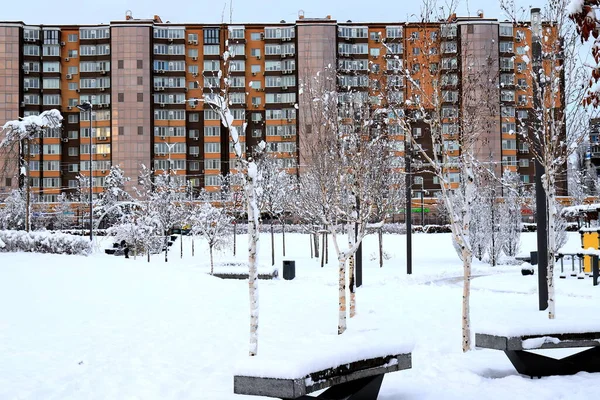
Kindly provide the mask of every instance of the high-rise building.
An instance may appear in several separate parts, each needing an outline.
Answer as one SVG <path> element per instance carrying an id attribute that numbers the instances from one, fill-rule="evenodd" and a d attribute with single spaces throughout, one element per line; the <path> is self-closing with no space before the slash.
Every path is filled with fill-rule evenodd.
<path id="1" fill-rule="evenodd" d="M 43 201 L 54 202 L 58 194 L 76 190 L 79 175 L 90 176 L 90 154 L 95 195 L 101 192 L 104 178 L 112 165 L 120 165 L 134 186 L 142 163 L 158 172 L 170 170 L 182 184 L 215 192 L 219 189 L 218 174 L 229 172 L 234 155 L 227 132 L 221 125 L 218 114 L 198 98 L 220 92 L 222 74 L 229 74 L 230 104 L 236 127 L 248 123 L 241 140 L 244 152 L 263 140 L 267 142 L 267 150 L 275 154 L 282 167 L 293 171 L 302 156 L 301 143 L 312 129 L 306 101 L 301 99 L 299 85 L 326 68 L 335 69 L 340 103 L 358 98 L 376 108 L 393 101 L 404 114 L 434 107 L 430 98 L 441 85 L 441 131 L 445 135 L 444 148 L 456 156 L 460 150 L 456 138 L 456 124 L 463 123 L 480 132 L 475 156 L 492 164 L 499 174 L 504 167 L 519 172 L 524 183 L 533 182 L 533 162 L 527 146 L 515 134 L 532 113 L 531 34 L 528 23 L 515 24 L 477 16 L 430 23 L 371 23 L 339 22 L 329 18 L 305 18 L 302 14 L 296 22 L 271 24 L 186 24 L 164 23 L 156 16 L 152 19 L 134 19 L 129 13 L 124 20 L 104 25 L 29 25 L 22 22 L 0 22 L 0 123 L 57 107 L 65 117 L 63 127 L 34 140 L 29 157 L 32 193 Z M 18 185 L 18 151 L 1 155 L 0 194 Z M 388 115 L 386 129 L 397 142 L 397 157 L 403 157 L 405 134 L 394 121 L 397 115 Z M 416 117 L 410 132 L 427 146 L 430 126 Z M 420 186 L 431 193 L 440 187 L 435 177 L 423 175 Z M 93 113 L 82 112 L 76 107 L 87 101 L 93 104 Z M 473 96 L 487 99 L 485 107 L 470 104 Z M 224 51 L 229 54 L 228 71 L 224 71 Z M 451 174 L 451 181 L 458 182 L 459 176 Z M 411 71 L 408 81 L 402 71 Z"/>

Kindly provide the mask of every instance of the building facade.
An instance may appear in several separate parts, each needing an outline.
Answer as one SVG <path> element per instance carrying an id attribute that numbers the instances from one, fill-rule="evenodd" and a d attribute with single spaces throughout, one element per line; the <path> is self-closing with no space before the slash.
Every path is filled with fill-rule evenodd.
<path id="1" fill-rule="evenodd" d="M 183 186 L 219 192 L 219 175 L 229 172 L 235 158 L 226 129 L 221 126 L 218 114 L 198 99 L 219 91 L 224 67 L 224 51 L 229 50 L 230 101 L 235 125 L 248 124 L 241 140 L 245 152 L 263 139 L 282 167 L 293 173 L 302 156 L 302 142 L 310 133 L 311 123 L 306 101 L 301 99 L 300 84 L 329 66 L 335 68 L 340 103 L 359 97 L 375 109 L 393 102 L 406 113 L 433 108 L 432 99 L 439 92 L 445 150 L 450 156 L 459 154 L 456 125 L 463 123 L 480 132 L 476 152 L 478 158 L 492 162 L 498 174 L 506 168 L 519 172 L 523 183 L 533 183 L 533 161 L 527 145 L 515 135 L 532 112 L 531 33 L 527 23 L 516 24 L 483 18 L 455 18 L 437 23 L 370 23 L 338 22 L 329 17 L 316 19 L 300 16 L 296 22 L 272 24 L 164 24 L 159 17 L 142 21 L 127 15 L 125 20 L 97 26 L 51 25 L 30 25 L 20 22 L 0 22 L 0 123 L 56 107 L 65 116 L 63 127 L 33 141 L 30 159 L 32 193 L 42 201 L 53 202 L 60 193 L 76 191 L 79 175 L 89 176 L 91 165 L 94 194 L 99 194 L 111 165 L 120 165 L 134 186 L 142 164 L 159 173 L 170 170 Z M 18 186 L 16 153 L 3 153 L 0 194 Z M 388 134 L 398 143 L 395 147 L 399 159 L 404 156 L 405 133 L 395 121 L 397 113 L 386 118 Z M 430 128 L 416 118 L 410 133 L 426 147 Z M 439 189 L 439 183 L 433 176 L 416 177 L 417 186 L 430 194 Z M 470 104 L 468 95 L 488 99 L 484 108 Z M 93 113 L 80 112 L 77 106 L 88 100 L 93 105 Z M 459 175 L 448 164 L 452 182 L 458 184 Z M 407 81 L 405 71 L 411 71 Z"/>

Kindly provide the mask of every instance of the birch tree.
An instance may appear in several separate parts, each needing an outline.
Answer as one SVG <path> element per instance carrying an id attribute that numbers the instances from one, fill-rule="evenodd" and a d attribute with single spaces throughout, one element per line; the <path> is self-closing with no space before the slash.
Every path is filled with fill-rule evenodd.
<path id="1" fill-rule="evenodd" d="M 291 179 L 288 173 L 284 169 L 280 168 L 277 160 L 267 153 L 262 155 L 258 162 L 259 175 L 258 184 L 258 204 L 261 211 L 269 216 L 270 225 L 271 247 L 271 257 L 272 265 L 275 265 L 275 258 L 274 235 L 273 221 L 276 219 L 280 221 L 285 211 L 288 194 L 292 185 Z"/>
<path id="2" fill-rule="evenodd" d="M 219 114 L 221 123 L 228 131 L 235 155 L 239 170 L 242 171 L 244 192 L 248 217 L 248 241 L 249 290 L 250 304 L 250 339 L 249 356 L 257 356 L 258 344 L 259 309 L 258 298 L 258 276 L 257 265 L 259 234 L 259 222 L 260 214 L 257 203 L 256 187 L 258 176 L 258 171 L 256 161 L 251 157 L 246 158 L 242 150 L 239 127 L 234 125 L 234 118 L 229 107 L 230 103 L 229 97 L 231 81 L 229 63 L 231 54 L 228 49 L 223 53 L 224 68 L 228 75 L 224 76 L 221 71 L 217 74 L 221 85 L 220 91 L 205 95 L 203 101 Z M 257 151 L 264 151 L 265 143 L 261 142 Z M 248 122 L 244 121 L 241 127 L 243 135 Z"/>
<path id="3" fill-rule="evenodd" d="M 547 221 L 548 229 L 548 269 L 547 274 L 548 296 L 548 317 L 553 320 L 556 316 L 555 301 L 555 280 L 554 276 L 555 256 L 558 249 L 556 238 L 556 223 L 558 212 L 556 205 L 557 183 L 565 176 L 568 159 L 582 142 L 586 134 L 583 124 L 587 124 L 590 117 L 583 108 L 578 106 L 582 104 L 596 104 L 590 94 L 586 95 L 582 82 L 585 76 L 585 71 L 579 60 L 579 37 L 569 19 L 569 0 L 555 0 L 547 4 L 541 11 L 539 24 L 532 21 L 533 48 L 540 48 L 540 57 L 533 57 L 532 80 L 534 88 L 533 122 L 521 121 L 521 138 L 528 143 L 534 157 L 544 169 L 542 184 L 545 194 L 548 211 Z M 510 2 L 503 1 L 502 5 L 510 16 L 517 13 Z"/>
<path id="4" fill-rule="evenodd" d="M 38 115 L 33 115 L 6 122 L 1 129 L 4 136 L 0 142 L 0 148 L 6 148 L 13 147 L 15 143 L 19 143 L 20 147 L 20 170 L 19 174 L 23 178 L 26 203 L 26 209 L 25 230 L 30 231 L 31 194 L 30 191 L 30 166 L 31 146 L 34 141 L 39 138 L 49 129 L 59 129 L 62 125 L 62 121 L 63 117 L 59 111 L 55 109 L 45 111 Z"/>
<path id="5" fill-rule="evenodd" d="M 403 129 L 407 142 L 421 157 L 425 168 L 437 178 L 442 198 L 448 211 L 453 238 L 460 252 L 463 265 L 462 340 L 463 352 L 471 348 L 470 307 L 470 290 L 472 255 L 470 236 L 472 217 L 472 204 L 475 197 L 475 176 L 483 173 L 484 166 L 479 161 L 486 153 L 486 133 L 497 132 L 498 106 L 498 66 L 492 62 L 484 63 L 480 60 L 495 60 L 491 53 L 497 53 L 494 43 L 476 44 L 470 41 L 471 35 L 464 26 L 459 28 L 449 17 L 455 10 L 456 2 L 451 2 L 440 8 L 436 1 L 426 1 L 422 4 L 422 21 L 449 21 L 438 28 L 432 28 L 424 24 L 420 34 L 424 38 L 420 51 L 431 56 L 426 62 L 443 66 L 439 68 L 404 68 L 400 62 L 395 72 L 407 82 L 409 98 L 403 103 L 388 101 L 388 110 Z M 461 38 L 460 66 L 452 57 L 458 51 L 456 47 L 444 43 L 458 34 Z M 412 133 L 412 126 L 424 126 L 431 142 L 419 141 Z M 462 94 L 459 113 L 458 98 L 451 89 L 442 89 L 458 85 L 458 69 L 461 73 L 461 88 Z M 433 48 L 440 49 L 447 57 L 441 58 L 438 51 L 429 51 Z M 423 82 L 437 82 L 427 90 Z M 454 201 L 458 195 L 462 201 Z M 422 59 L 414 62 L 422 64 Z"/>
<path id="6" fill-rule="evenodd" d="M 503 201 L 500 205 L 500 226 L 501 232 L 504 237 L 503 251 L 509 257 L 515 257 L 519 252 L 522 227 L 521 219 L 522 211 L 522 206 L 526 203 L 521 197 L 521 190 L 519 177 L 517 173 L 506 170 L 502 176 L 504 191 Z"/>
<path id="7" fill-rule="evenodd" d="M 229 242 L 229 229 L 232 219 L 224 208 L 213 206 L 207 198 L 206 193 L 200 193 L 201 202 L 200 206 L 194 207 L 190 216 L 190 222 L 192 226 L 192 230 L 194 234 L 201 235 L 207 242 L 209 248 L 210 264 L 210 274 L 213 275 L 214 271 L 214 250 L 219 250 L 225 247 Z"/>
<path id="8" fill-rule="evenodd" d="M 312 122 L 312 132 L 301 145 L 301 150 L 307 164 L 301 164 L 298 196 L 305 213 L 317 219 L 322 226 L 326 227 L 337 255 L 338 263 L 338 335 L 346 331 L 347 305 L 346 291 L 348 288 L 350 300 L 350 318 L 355 315 L 356 305 L 353 257 L 367 231 L 367 225 L 375 215 L 374 199 L 377 185 L 371 186 L 371 177 L 383 177 L 391 165 L 371 162 L 392 149 L 385 148 L 386 131 L 377 122 L 363 93 L 350 90 L 337 90 L 335 70 L 327 69 L 302 84 L 301 96 L 307 96 L 303 104 L 310 104 L 308 112 Z M 346 226 L 348 234 L 347 239 L 343 239 L 340 230 L 342 224 Z M 349 270 L 346 277 L 346 263 Z"/>
<path id="9" fill-rule="evenodd" d="M 185 193 L 176 180 L 172 178 L 171 173 L 165 172 L 159 175 L 155 175 L 142 164 L 142 170 L 140 174 L 140 178 L 142 182 L 143 194 L 147 203 L 147 215 L 153 222 L 151 225 L 159 226 L 164 239 L 165 262 L 168 262 L 169 240 L 169 232 L 175 226 L 180 224 L 184 217 L 182 201 Z"/>

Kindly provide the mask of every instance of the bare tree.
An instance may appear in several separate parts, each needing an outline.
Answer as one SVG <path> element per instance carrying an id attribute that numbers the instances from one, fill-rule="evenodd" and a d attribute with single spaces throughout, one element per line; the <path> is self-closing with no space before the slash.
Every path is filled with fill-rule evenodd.
<path id="1" fill-rule="evenodd" d="M 212 275 L 214 271 L 214 250 L 219 250 L 226 246 L 229 242 L 229 229 L 232 218 L 223 207 L 212 206 L 205 191 L 200 194 L 201 205 L 191 209 L 190 221 L 194 234 L 199 234 L 206 240 L 209 247 L 210 265 L 210 274 Z"/>
<path id="2" fill-rule="evenodd" d="M 306 163 L 300 165 L 299 202 L 304 209 L 304 213 L 319 221 L 327 229 L 337 254 L 339 279 L 338 290 L 338 334 L 342 334 L 346 329 L 347 302 L 346 297 L 346 264 L 348 261 L 348 288 L 350 296 L 350 317 L 355 316 L 355 289 L 353 257 L 367 231 L 367 225 L 377 215 L 374 203 L 381 185 L 371 185 L 373 178 L 383 179 L 393 167 L 391 163 L 392 158 L 384 155 L 390 151 L 383 126 L 379 124 L 363 92 L 336 89 L 336 81 L 339 77 L 333 70 L 327 69 L 303 84 L 301 96 L 308 96 L 306 104 L 311 104 L 310 109 L 304 111 L 310 113 L 312 124 L 312 133 L 305 137 L 301 150 Z M 347 226 L 348 236 L 346 242 L 341 238 L 340 225 Z M 373 162 L 378 156 L 387 159 L 388 163 Z"/>
<path id="3" fill-rule="evenodd" d="M 273 222 L 276 219 L 280 220 L 284 214 L 288 199 L 288 195 L 292 186 L 291 176 L 284 169 L 280 167 L 278 161 L 267 153 L 259 157 L 258 166 L 259 171 L 258 186 L 258 204 L 261 211 L 269 216 L 271 241 L 272 265 L 275 265 L 275 257 L 274 234 Z"/>
<path id="4" fill-rule="evenodd" d="M 573 28 L 573 23 L 569 19 L 569 0 L 556 0 L 548 3 L 539 14 L 532 13 L 532 22 L 531 26 L 533 46 L 532 74 L 531 79 L 534 87 L 533 110 L 530 120 L 521 120 L 521 137 L 528 143 L 535 159 L 544 169 L 542 184 L 545 194 L 548 211 L 547 221 L 548 227 L 547 281 L 548 289 L 548 317 L 553 320 L 556 314 L 555 307 L 555 288 L 554 277 L 555 255 L 558 249 L 556 237 L 558 211 L 556 206 L 557 184 L 564 177 L 568 160 L 585 138 L 587 131 L 586 127 L 590 117 L 581 104 L 596 104 L 592 97 L 586 97 L 585 85 L 581 85 L 586 72 L 579 60 L 580 44 L 580 37 Z M 509 15 L 516 15 L 519 11 L 514 9 L 512 2 L 503 1 L 501 4 Z M 568 114 L 565 109 L 571 110 Z"/>
<path id="5" fill-rule="evenodd" d="M 415 64 L 429 63 L 430 68 L 404 68 L 396 55 L 399 62 L 395 72 L 407 82 L 409 98 L 403 103 L 392 101 L 389 89 L 386 95 L 389 111 L 402 129 L 406 137 L 407 147 L 419 155 L 424 169 L 435 176 L 440 187 L 441 196 L 448 211 L 453 238 L 459 250 L 463 264 L 462 341 L 463 352 L 471 348 L 470 314 L 470 293 L 471 267 L 473 251 L 470 239 L 472 216 L 472 204 L 475 197 L 475 177 L 483 175 L 488 168 L 499 168 L 480 162 L 490 156 L 489 145 L 486 138 L 499 130 L 498 123 L 499 108 L 498 103 L 498 66 L 492 55 L 498 53 L 492 42 L 473 42 L 475 33 L 468 30 L 466 26 L 459 27 L 452 18 L 457 3 L 453 1 L 440 8 L 435 0 L 425 0 L 422 10 L 423 25 L 419 33 L 423 39 L 420 43 L 422 53 L 429 55 L 425 60 L 415 60 Z M 417 126 L 425 128 L 431 141 L 421 140 L 413 134 L 412 128 Z M 451 38 L 461 37 L 460 55 L 458 56 L 458 46 Z M 428 21 L 447 21 L 447 23 L 428 25 Z M 461 70 L 460 94 L 456 88 Z"/>
<path id="6" fill-rule="evenodd" d="M 229 49 L 223 53 L 225 76 L 220 72 L 218 76 L 221 86 L 219 93 L 212 93 L 204 97 L 203 101 L 219 114 L 222 125 L 228 130 L 236 157 L 237 169 L 242 172 L 244 192 L 248 217 L 248 236 L 249 240 L 248 253 L 249 275 L 250 319 L 250 341 L 249 356 L 256 356 L 258 349 L 258 326 L 259 318 L 258 295 L 257 248 L 259 237 L 259 224 L 260 214 L 257 202 L 257 187 L 258 171 L 256 161 L 251 157 L 246 158 L 242 150 L 239 127 L 234 124 L 234 118 L 229 107 L 230 103 L 230 94 L 231 78 L 229 64 L 231 54 Z M 257 151 L 264 151 L 265 143 L 261 142 Z M 248 122 L 244 121 L 241 130 L 243 135 Z"/>
<path id="7" fill-rule="evenodd" d="M 60 112 L 54 108 L 43 112 L 39 115 L 35 115 L 19 118 L 18 120 L 8 121 L 2 126 L 2 132 L 6 135 L 0 142 L 0 148 L 10 148 L 14 149 L 16 143 L 20 143 L 20 175 L 24 181 L 26 204 L 26 209 L 25 230 L 30 231 L 30 213 L 31 209 L 30 192 L 30 167 L 29 163 L 31 154 L 31 146 L 34 141 L 45 133 L 47 129 L 58 129 L 61 127 L 63 118 Z"/>

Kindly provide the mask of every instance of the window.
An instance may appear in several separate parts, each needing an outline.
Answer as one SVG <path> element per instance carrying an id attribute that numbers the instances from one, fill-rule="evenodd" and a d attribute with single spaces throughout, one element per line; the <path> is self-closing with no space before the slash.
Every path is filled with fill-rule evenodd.
<path id="1" fill-rule="evenodd" d="M 412 135 L 414 138 L 418 138 L 421 137 L 422 133 L 422 128 L 418 127 L 413 127 L 411 131 Z"/>
<path id="2" fill-rule="evenodd" d="M 504 71 L 511 70 L 515 69 L 514 68 L 514 59 L 511 57 L 501 57 L 500 60 L 500 69 Z"/>
<path id="3" fill-rule="evenodd" d="M 403 27 L 401 26 L 387 26 L 386 29 L 386 37 L 389 38 L 402 38 L 403 36 Z"/>
<path id="4" fill-rule="evenodd" d="M 204 146 L 204 152 L 207 153 L 220 153 L 221 151 L 221 144 L 219 143 L 205 143 Z"/>
<path id="5" fill-rule="evenodd" d="M 502 149 L 505 150 L 516 150 L 516 140 L 514 139 L 503 139 L 502 142 Z"/>
<path id="6" fill-rule="evenodd" d="M 68 155 L 71 156 L 78 156 L 79 152 L 79 151 L 78 147 L 68 147 Z"/>
<path id="7" fill-rule="evenodd" d="M 189 33 L 188 36 L 188 41 L 195 42 L 196 45 L 198 42 L 198 34 L 194 33 Z"/>
<path id="8" fill-rule="evenodd" d="M 77 42 L 78 40 L 78 35 L 76 34 L 69 34 L 68 37 L 68 42 Z"/>
<path id="9" fill-rule="evenodd" d="M 205 109 L 204 112 L 204 119 L 205 121 L 210 120 L 214 120 L 218 121 L 220 120 L 220 116 L 219 113 L 212 109 Z"/>
<path id="10" fill-rule="evenodd" d="M 60 95 L 44 95 L 43 98 L 43 104 L 46 105 L 60 105 L 61 102 Z"/>
<path id="11" fill-rule="evenodd" d="M 513 29 L 512 25 L 505 25 L 501 24 L 499 28 L 499 35 L 503 37 L 512 37 L 513 35 Z"/>
<path id="12" fill-rule="evenodd" d="M 502 133 L 513 134 L 515 133 L 516 129 L 516 124 L 511 122 L 502 122 Z"/>
<path id="13" fill-rule="evenodd" d="M 502 90 L 501 93 L 501 101 L 515 101 L 515 93 L 514 91 Z"/>
<path id="14" fill-rule="evenodd" d="M 510 53 L 514 52 L 513 43 L 512 41 L 508 42 L 509 41 L 501 41 L 499 45 L 500 45 L 500 52 L 503 53 Z"/>
<path id="15" fill-rule="evenodd" d="M 199 171 L 200 169 L 200 163 L 197 161 L 192 161 L 188 162 L 189 169 L 192 171 Z"/>
<path id="16" fill-rule="evenodd" d="M 205 55 L 220 55 L 220 49 L 219 45 L 205 45 L 203 49 L 204 56 Z"/>
<path id="17" fill-rule="evenodd" d="M 78 139 L 79 135 L 79 132 L 76 130 L 72 130 L 68 131 L 68 138 L 71 139 Z"/>
<path id="18" fill-rule="evenodd" d="M 416 47 L 413 47 L 412 50 L 412 54 L 415 55 L 419 55 L 420 53 L 420 48 Z"/>
<path id="19" fill-rule="evenodd" d="M 205 169 L 218 170 L 222 169 L 221 168 L 221 160 L 217 159 L 205 159 L 204 163 L 205 167 Z"/>
<path id="20" fill-rule="evenodd" d="M 508 166 L 517 166 L 517 160 L 516 156 L 502 156 L 502 164 Z"/>
<path id="21" fill-rule="evenodd" d="M 519 167 L 525 168 L 529 167 L 529 159 L 520 159 L 519 162 Z"/>
<path id="22" fill-rule="evenodd" d="M 509 106 L 503 106 L 505 105 L 501 106 L 501 116 L 504 117 L 515 117 L 515 107 Z"/>
<path id="23" fill-rule="evenodd" d="M 250 40 L 256 41 L 258 40 L 262 40 L 264 34 L 259 32 L 252 32 L 250 36 Z"/>
<path id="24" fill-rule="evenodd" d="M 262 130 L 260 129 L 252 129 L 252 137 L 257 138 L 263 137 L 262 136 Z"/>
<path id="25" fill-rule="evenodd" d="M 137 69 L 143 69 L 143 60 L 136 60 L 136 65 Z"/>
<path id="26" fill-rule="evenodd" d="M 218 44 L 220 43 L 219 36 L 219 29 L 217 28 L 205 28 L 203 32 L 204 42 L 204 44 Z"/>

